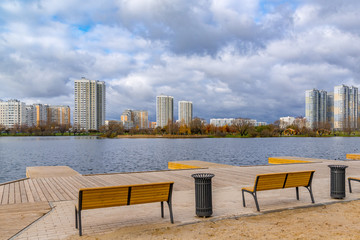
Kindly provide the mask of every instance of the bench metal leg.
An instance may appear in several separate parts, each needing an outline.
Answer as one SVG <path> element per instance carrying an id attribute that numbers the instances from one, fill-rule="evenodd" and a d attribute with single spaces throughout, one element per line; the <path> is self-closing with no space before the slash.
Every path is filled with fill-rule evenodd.
<path id="1" fill-rule="evenodd" d="M 82 236 L 82 231 L 81 216 L 81 210 L 78 211 L 79 226 L 79 236 Z"/>
<path id="2" fill-rule="evenodd" d="M 297 186 L 296 188 L 296 195 L 298 201 L 299 199 L 299 190 Z"/>
<path id="3" fill-rule="evenodd" d="M 315 203 L 312 191 L 312 189 L 311 185 L 305 188 L 309 191 L 312 202 L 313 203 Z"/>
<path id="4" fill-rule="evenodd" d="M 351 184 L 351 180 L 352 179 L 348 178 L 349 192 L 352 193 Z"/>
<path id="5" fill-rule="evenodd" d="M 78 214 L 77 211 L 76 206 L 75 209 L 75 226 L 77 230 L 78 228 L 78 215 L 76 214 Z"/>
<path id="6" fill-rule="evenodd" d="M 163 206 L 163 202 L 161 202 L 161 217 L 164 218 L 164 211 Z"/>
<path id="7" fill-rule="evenodd" d="M 170 215 L 170 220 L 173 225 L 174 222 L 173 217 L 172 206 L 171 201 L 167 201 L 169 209 Z"/>
<path id="8" fill-rule="evenodd" d="M 257 196 L 256 192 L 251 192 L 244 190 L 242 190 L 243 204 L 244 208 L 245 206 L 245 200 L 244 193 L 245 191 L 251 194 L 253 197 L 254 198 L 257 210 L 258 211 L 260 211 L 259 205 L 257 200 Z"/>
<path id="9" fill-rule="evenodd" d="M 242 195 L 243 203 L 243 207 L 246 207 L 244 194 L 244 190 L 242 190 Z"/>

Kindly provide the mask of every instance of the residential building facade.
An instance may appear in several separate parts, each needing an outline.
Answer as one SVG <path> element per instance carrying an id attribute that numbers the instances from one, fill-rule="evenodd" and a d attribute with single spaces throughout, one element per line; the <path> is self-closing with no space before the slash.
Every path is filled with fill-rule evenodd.
<path id="1" fill-rule="evenodd" d="M 345 85 L 334 86 L 334 129 L 338 130 L 342 130 L 346 128 L 350 128 L 354 129 L 357 128 L 358 116 L 358 88 L 354 87 L 349 87 Z"/>
<path id="2" fill-rule="evenodd" d="M 292 117 L 289 116 L 285 117 L 280 117 L 280 121 L 279 126 L 280 128 L 284 129 L 293 124 L 295 120 L 295 117 Z"/>
<path id="3" fill-rule="evenodd" d="M 173 122 L 173 108 L 174 110 L 173 101 L 173 97 L 171 96 L 161 95 L 156 97 L 156 126 L 161 128 L 166 126 L 170 123 L 168 122 Z"/>
<path id="4" fill-rule="evenodd" d="M 18 101 L 20 100 L 12 99 L 12 100 L 6 101 L 1 101 L 0 99 L 0 125 L 2 125 L 6 127 L 7 128 L 13 128 L 15 124 L 16 125 L 21 125 L 25 124 L 25 119 L 26 121 L 25 115 L 26 111 L 26 107 L 25 103 Z"/>
<path id="5" fill-rule="evenodd" d="M 215 126 L 216 127 L 221 127 L 227 125 L 229 126 L 233 124 L 233 121 L 236 119 L 234 118 L 212 118 L 214 119 L 210 119 L 210 124 Z"/>
<path id="6" fill-rule="evenodd" d="M 48 119 L 49 123 L 54 123 L 58 125 L 66 125 L 70 126 L 71 122 L 70 115 L 70 108 L 69 106 L 59 105 L 48 106 Z"/>
<path id="7" fill-rule="evenodd" d="M 184 123 L 184 124 L 188 125 L 191 123 L 193 116 L 193 105 L 191 101 L 179 101 L 178 104 L 178 119 L 180 123 Z"/>
<path id="8" fill-rule="evenodd" d="M 75 129 L 92 130 L 99 130 L 100 126 L 104 125 L 105 121 L 106 95 L 105 82 L 94 80 L 89 80 L 83 77 L 81 80 L 75 80 L 74 95 L 75 93 L 75 101 L 73 117 L 73 124 Z"/>
<path id="9" fill-rule="evenodd" d="M 325 124 L 327 121 L 327 92 L 322 90 L 313 89 L 311 90 L 306 90 L 305 93 L 305 116 L 308 122 L 308 127 L 312 128 L 320 126 L 321 124 Z"/>

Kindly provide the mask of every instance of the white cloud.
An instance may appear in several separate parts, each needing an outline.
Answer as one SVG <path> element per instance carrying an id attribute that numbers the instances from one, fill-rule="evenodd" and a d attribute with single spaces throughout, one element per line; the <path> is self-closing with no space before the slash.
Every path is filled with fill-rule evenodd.
<path id="1" fill-rule="evenodd" d="M 22 100 L 55 104 L 73 104 L 73 81 L 84 76 L 90 79 L 105 80 L 107 84 L 107 118 L 118 119 L 124 109 L 129 108 L 149 110 L 151 120 L 155 120 L 155 96 L 162 93 L 175 96 L 175 108 L 178 100 L 193 100 L 195 115 L 203 118 L 220 117 L 248 117 L 271 122 L 284 115 L 304 115 L 304 89 L 317 88 L 331 91 L 335 85 L 343 83 L 359 86 L 360 38 L 358 15 L 360 4 L 356 1 L 343 2 L 322 0 L 284 3 L 277 1 L 268 2 L 248 0 L 238 1 L 234 0 L 218 1 L 213 0 L 189 1 L 153 0 L 81 1 L 77 0 L 17 1 L 3 0 L 0 4 L 0 99 L 17 98 Z"/>

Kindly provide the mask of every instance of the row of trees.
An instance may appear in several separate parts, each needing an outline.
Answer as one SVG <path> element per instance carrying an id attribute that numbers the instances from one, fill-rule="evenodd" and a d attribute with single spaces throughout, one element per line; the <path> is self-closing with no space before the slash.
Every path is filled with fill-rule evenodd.
<path id="1" fill-rule="evenodd" d="M 209 124 L 205 124 L 200 118 L 196 118 L 189 124 L 169 122 L 168 125 L 162 128 L 158 127 L 154 129 L 140 129 L 136 127 L 126 130 L 121 123 L 114 121 L 110 122 L 108 126 L 101 126 L 100 132 L 106 137 L 115 137 L 119 135 L 129 134 L 132 135 L 140 134 L 149 135 L 203 135 L 221 137 L 229 136 L 248 137 L 277 137 L 287 135 L 316 136 L 320 136 L 332 134 L 332 132 L 326 128 L 319 128 L 310 129 L 303 126 L 294 124 L 284 128 L 280 128 L 278 121 L 273 124 L 262 126 L 255 126 L 245 119 L 243 120 L 239 119 L 232 124 L 219 127 Z"/>
<path id="2" fill-rule="evenodd" d="M 307 128 L 302 124 L 293 124 L 284 128 L 280 128 L 278 120 L 272 124 L 261 126 L 255 126 L 245 119 L 238 119 L 231 124 L 219 127 L 209 124 L 205 124 L 200 118 L 195 118 L 189 124 L 169 122 L 169 124 L 163 128 L 159 127 L 152 129 L 139 129 L 137 126 L 130 129 L 125 129 L 121 123 L 117 121 L 110 121 L 108 125 L 101 126 L 99 131 L 89 131 L 87 132 L 73 128 L 69 125 L 59 125 L 54 123 L 48 124 L 41 124 L 38 126 L 14 125 L 14 127 L 10 129 L 0 125 L 0 131 L 2 135 L 19 135 L 40 136 L 63 135 L 65 134 L 70 135 L 95 134 L 101 135 L 105 137 L 115 137 L 119 135 L 199 135 L 221 137 L 229 136 L 244 137 L 274 137 L 290 135 L 316 137 L 314 136 L 337 135 L 350 135 L 355 133 L 355 129 L 347 128 L 340 133 L 330 131 L 330 124 L 318 124 L 312 129 Z"/>
<path id="3" fill-rule="evenodd" d="M 71 127 L 71 125 L 65 124 L 55 124 L 57 123 L 46 124 L 42 123 L 37 126 L 31 126 L 15 124 L 12 128 L 6 128 L 5 126 L 1 125 L 0 126 L 0 133 L 3 135 L 17 135 L 42 136 L 49 136 L 58 134 L 63 135 L 67 132 L 68 134 Z M 76 131 L 75 134 L 77 133 Z"/>

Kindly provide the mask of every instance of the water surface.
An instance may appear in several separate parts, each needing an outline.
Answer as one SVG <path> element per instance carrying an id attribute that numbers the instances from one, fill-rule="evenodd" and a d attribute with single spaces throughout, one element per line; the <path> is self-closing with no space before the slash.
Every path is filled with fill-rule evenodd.
<path id="1" fill-rule="evenodd" d="M 360 152 L 360 138 L 351 137 L 345 138 L 340 137 L 326 138 L 215 138 L 193 139 L 102 139 L 94 137 L 0 137 L 0 183 L 25 177 L 26 166 L 47 166 L 66 165 L 83 174 L 121 172 L 126 172 L 167 169 L 167 162 L 171 161 L 192 160 L 198 160 L 235 165 L 266 165 L 268 157 L 277 156 L 293 156 L 332 159 L 345 159 L 346 154 Z"/>

